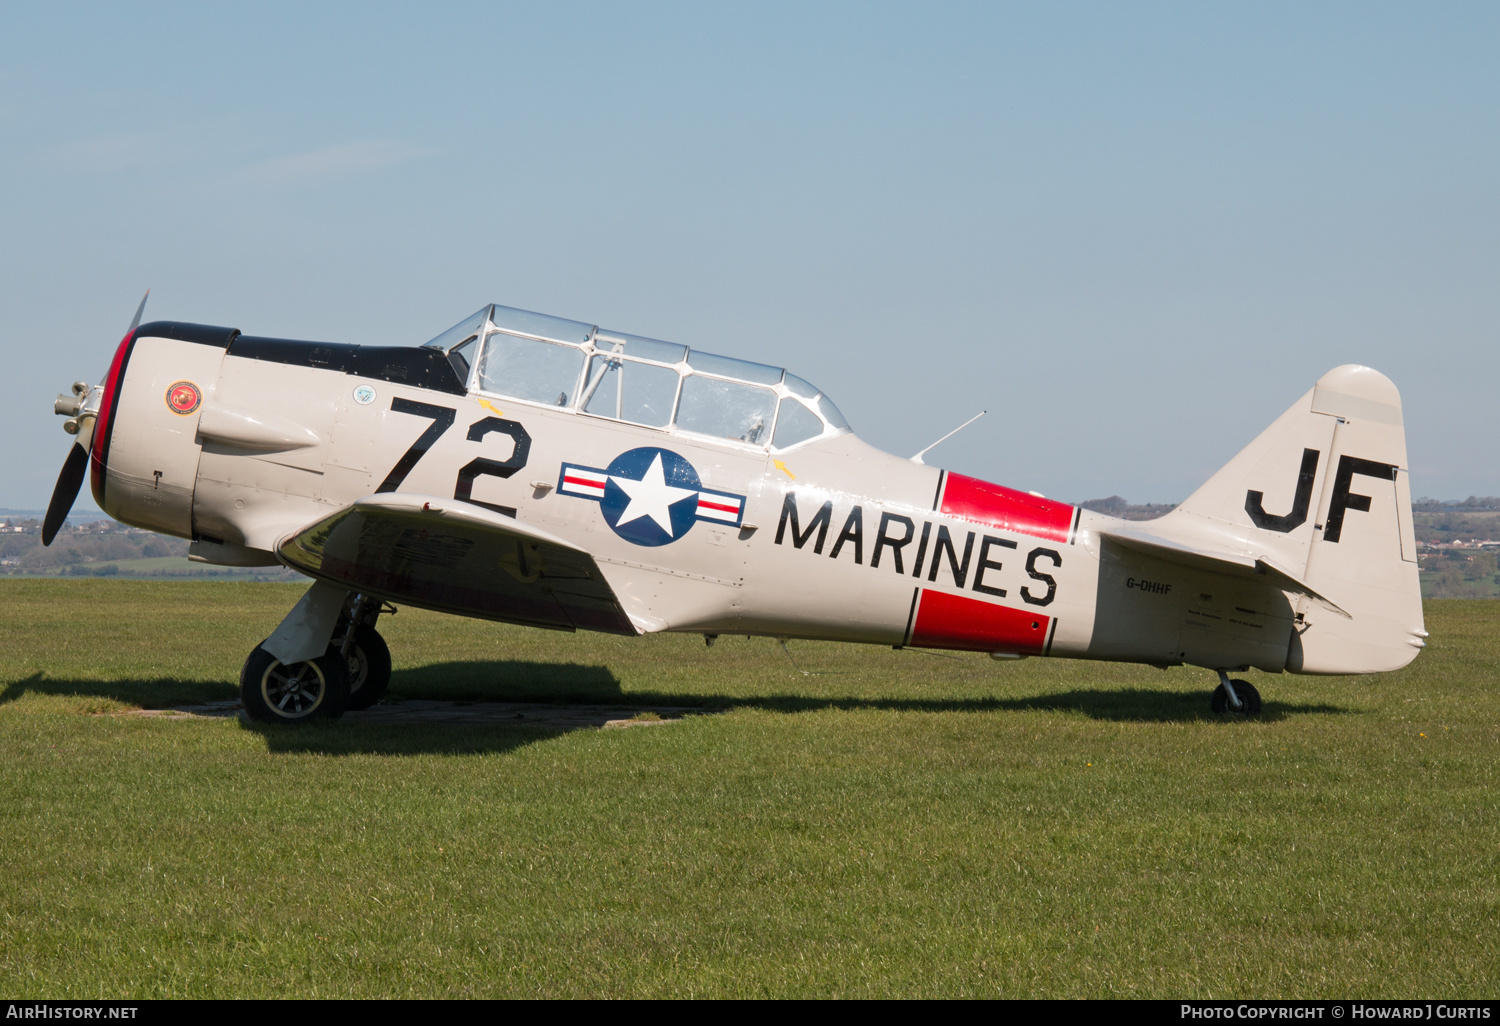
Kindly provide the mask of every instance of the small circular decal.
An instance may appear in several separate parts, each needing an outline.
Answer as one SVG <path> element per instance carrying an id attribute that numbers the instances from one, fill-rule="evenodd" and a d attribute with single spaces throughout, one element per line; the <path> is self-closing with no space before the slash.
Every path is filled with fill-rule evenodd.
<path id="1" fill-rule="evenodd" d="M 353 392 L 353 397 L 356 403 L 363 405 L 367 405 L 373 402 L 376 398 L 376 389 L 372 386 L 367 384 L 363 384 L 356 387 Z"/>
<path id="2" fill-rule="evenodd" d="M 169 387 L 166 393 L 166 403 L 174 413 L 181 415 L 188 415 L 198 411 L 202 400 L 200 389 L 192 381 L 177 381 Z"/>

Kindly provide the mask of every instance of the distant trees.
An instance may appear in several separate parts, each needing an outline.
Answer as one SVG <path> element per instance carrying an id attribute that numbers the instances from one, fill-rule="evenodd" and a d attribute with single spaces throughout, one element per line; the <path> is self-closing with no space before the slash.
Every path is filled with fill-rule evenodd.
<path id="1" fill-rule="evenodd" d="M 87 567 L 146 557 L 186 556 L 188 547 L 187 541 L 110 523 L 98 528 L 91 525 L 81 530 L 64 529 L 49 548 L 41 544 L 39 525 L 30 525 L 21 533 L 10 532 L 0 533 L 0 557 L 9 569 L 27 572 L 57 568 Z"/>
<path id="2" fill-rule="evenodd" d="M 1439 500 L 1428 497 L 1423 497 L 1413 500 L 1413 511 L 1428 512 L 1453 512 L 1500 511 L 1500 497 L 1490 496 L 1471 496 L 1463 500 Z"/>
<path id="3" fill-rule="evenodd" d="M 1175 505 L 1170 503 L 1132 504 L 1118 494 L 1100 499 L 1091 499 L 1079 504 L 1082 508 L 1129 520 L 1147 520 L 1159 517 L 1170 511 Z"/>
<path id="4" fill-rule="evenodd" d="M 144 577 L 174 579 L 211 577 L 244 580 L 296 580 L 298 575 L 282 567 L 214 569 L 187 563 L 143 567 L 130 561 L 168 557 L 186 557 L 189 545 L 186 540 L 165 536 L 108 521 L 95 521 L 80 526 L 66 525 L 49 548 L 41 545 L 41 524 L 35 520 L 20 521 L 0 519 L 0 527 L 23 527 L 22 531 L 0 531 L 0 574 L 58 574 L 69 577 Z"/>
<path id="5" fill-rule="evenodd" d="M 1444 551 L 1424 553 L 1420 558 L 1424 596 L 1430 598 L 1456 598 L 1491 599 L 1500 596 L 1500 575 L 1497 571 L 1497 555 L 1494 551 L 1471 549 L 1449 549 Z"/>
<path id="6" fill-rule="evenodd" d="M 1113 516 L 1121 516 L 1129 505 L 1125 499 L 1118 495 L 1113 495 L 1106 498 L 1088 500 L 1080 504 L 1083 508 Z"/>
<path id="7" fill-rule="evenodd" d="M 1467 514 L 1451 511 L 1446 506 L 1443 512 L 1414 511 L 1414 527 L 1418 542 L 1451 542 L 1455 540 L 1500 540 L 1500 514 L 1479 512 Z"/>

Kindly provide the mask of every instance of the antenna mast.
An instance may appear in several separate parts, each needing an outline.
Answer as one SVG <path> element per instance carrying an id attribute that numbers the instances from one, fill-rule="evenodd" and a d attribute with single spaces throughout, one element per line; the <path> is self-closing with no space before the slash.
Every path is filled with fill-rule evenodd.
<path id="1" fill-rule="evenodd" d="M 925 465 L 922 457 L 933 448 L 945 441 L 987 413 L 987 409 L 982 411 L 922 450 L 909 459 L 920 465 Z"/>

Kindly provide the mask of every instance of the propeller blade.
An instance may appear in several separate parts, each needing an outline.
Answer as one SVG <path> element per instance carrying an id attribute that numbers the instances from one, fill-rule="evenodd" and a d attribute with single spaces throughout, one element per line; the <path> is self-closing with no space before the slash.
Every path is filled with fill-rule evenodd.
<path id="1" fill-rule="evenodd" d="M 139 326 L 145 305 L 149 297 L 150 289 L 148 288 L 140 303 L 126 335 L 132 335 Z"/>
<path id="2" fill-rule="evenodd" d="M 67 517 L 79 493 L 88 464 L 89 451 L 84 445 L 74 444 L 70 450 L 58 479 L 45 516 L 42 533 L 43 545 L 50 545 Z"/>

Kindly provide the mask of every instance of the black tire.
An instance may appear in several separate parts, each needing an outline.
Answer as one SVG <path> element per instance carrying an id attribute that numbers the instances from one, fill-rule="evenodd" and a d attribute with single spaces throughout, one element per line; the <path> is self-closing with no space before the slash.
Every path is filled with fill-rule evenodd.
<path id="1" fill-rule="evenodd" d="M 285 667 L 260 645 L 245 661 L 241 676 L 241 697 L 247 715 L 254 720 L 267 723 L 300 724 L 320 719 L 336 719 L 343 714 L 349 702 L 349 683 L 347 666 L 336 653 Z"/>
<path id="2" fill-rule="evenodd" d="M 1236 710 L 1231 707 L 1227 690 L 1223 684 L 1218 685 L 1212 695 L 1211 706 L 1214 714 L 1258 715 L 1262 709 L 1262 700 L 1256 688 L 1246 681 L 1237 679 L 1231 681 L 1242 707 Z"/>
<path id="3" fill-rule="evenodd" d="M 347 706 L 348 710 L 361 710 L 370 708 L 382 698 L 389 686 L 392 669 L 390 652 L 383 638 L 373 627 L 362 625 L 356 631 L 354 643 L 347 658 L 350 694 Z M 339 644 L 330 645 L 329 654 L 335 658 L 339 657 Z"/>

